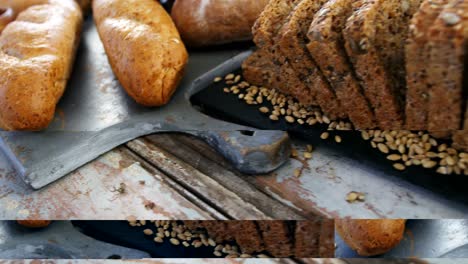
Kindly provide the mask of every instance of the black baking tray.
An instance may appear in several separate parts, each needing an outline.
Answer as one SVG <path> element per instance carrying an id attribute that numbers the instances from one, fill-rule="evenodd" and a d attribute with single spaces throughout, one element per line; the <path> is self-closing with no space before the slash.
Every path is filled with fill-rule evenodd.
<path id="1" fill-rule="evenodd" d="M 157 243 L 153 241 L 154 236 L 144 235 L 143 230 L 149 228 L 153 230 L 156 234 L 157 230 L 154 224 L 148 223 L 144 226 L 130 226 L 128 221 L 72 221 L 72 224 L 84 234 L 101 241 L 129 248 L 140 250 L 150 254 L 152 258 L 216 258 L 213 247 L 202 246 L 198 248 L 190 247 L 185 247 L 181 244 L 176 246 L 171 244 L 168 239 L 164 239 L 164 243 Z"/>
<path id="2" fill-rule="evenodd" d="M 292 136 L 310 143 L 316 148 L 328 148 L 338 157 L 344 155 L 359 163 L 382 172 L 389 177 L 394 177 L 403 179 L 455 201 L 468 204 L 468 199 L 465 186 L 468 186 L 468 177 L 457 175 L 441 175 L 430 169 L 412 166 L 403 171 L 398 171 L 393 168 L 393 163 L 387 160 L 386 155 L 371 147 L 370 143 L 363 140 L 359 131 L 330 131 L 330 139 L 321 141 L 320 134 L 328 130 L 326 125 L 319 125 L 311 126 L 295 124 L 290 124 L 283 120 L 277 121 L 271 121 L 267 115 L 260 112 L 258 108 L 262 106 L 271 106 L 267 101 L 260 105 L 248 105 L 233 94 L 223 92 L 223 88 L 227 85 L 223 82 L 211 82 L 207 87 L 199 88 L 197 93 L 193 94 L 190 99 L 191 103 L 202 112 L 212 117 L 222 120 L 264 130 L 279 130 L 286 131 Z M 234 58 L 233 62 L 238 65 L 224 64 L 209 73 L 211 79 L 216 72 L 220 77 L 231 72 L 235 74 L 242 74 L 239 64 Z M 342 143 L 336 143 L 333 139 L 334 135 L 339 135 L 343 138 Z M 345 177 L 347 175 L 339 175 Z"/>

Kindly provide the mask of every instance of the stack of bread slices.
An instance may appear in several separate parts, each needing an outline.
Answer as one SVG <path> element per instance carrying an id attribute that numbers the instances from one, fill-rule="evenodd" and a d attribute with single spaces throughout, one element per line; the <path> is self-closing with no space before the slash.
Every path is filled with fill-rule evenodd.
<path id="1" fill-rule="evenodd" d="M 192 231 L 199 229 L 205 229 L 210 237 L 214 239 L 217 243 L 232 242 L 236 242 L 239 246 L 242 252 L 247 254 L 260 253 L 264 252 L 273 257 L 290 257 L 292 256 L 300 258 L 323 257 L 334 257 L 334 232 L 333 221 L 318 219 L 317 220 L 303 221 L 261 220 L 257 221 L 184 221 L 185 226 Z"/>
<path id="2" fill-rule="evenodd" d="M 427 130 L 437 137 L 452 137 L 456 146 L 468 151 L 468 118 L 466 101 L 468 53 L 468 0 L 270 0 L 253 28 L 254 41 L 258 49 L 243 64 L 244 77 L 251 84 L 276 89 L 295 98 L 305 106 L 318 106 L 331 119 L 349 119 L 356 129 L 411 130 Z"/>

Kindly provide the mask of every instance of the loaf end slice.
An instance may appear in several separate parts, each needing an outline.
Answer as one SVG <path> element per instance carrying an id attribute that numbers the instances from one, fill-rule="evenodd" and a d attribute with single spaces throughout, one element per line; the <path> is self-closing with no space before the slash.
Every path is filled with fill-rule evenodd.
<path id="1" fill-rule="evenodd" d="M 427 70 L 431 49 L 428 43 L 428 38 L 429 30 L 433 23 L 449 0 L 427 0 L 422 3 L 420 8 L 415 14 L 410 23 L 410 28 L 407 43 L 405 48 L 407 80 L 406 108 L 405 112 L 406 116 L 406 129 L 413 130 L 427 130 L 428 126 L 427 121 L 429 98 L 429 91 L 430 85 L 428 82 L 428 75 Z"/>

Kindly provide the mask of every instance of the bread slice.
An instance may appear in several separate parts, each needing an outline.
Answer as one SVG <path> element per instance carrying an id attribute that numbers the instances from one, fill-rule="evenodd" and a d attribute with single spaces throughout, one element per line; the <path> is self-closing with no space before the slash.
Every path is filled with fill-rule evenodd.
<path id="1" fill-rule="evenodd" d="M 247 221 L 237 220 L 235 221 L 229 221 L 229 227 L 230 231 L 234 236 L 236 241 L 243 253 L 252 254 L 261 252 L 265 250 L 264 244 L 262 240 L 260 231 L 254 221 Z"/>
<path id="2" fill-rule="evenodd" d="M 430 47 L 428 43 L 429 30 L 432 25 L 442 10 L 449 0 L 425 0 L 421 5 L 420 9 L 416 12 L 410 23 L 410 29 L 407 43 L 405 48 L 407 80 L 406 107 L 405 113 L 406 115 L 406 129 L 413 130 L 428 130 L 427 119 L 429 103 L 429 97 L 428 90 L 430 86 L 428 82 L 428 76 L 427 69 L 429 61 L 430 51 Z"/>
<path id="3" fill-rule="evenodd" d="M 462 129 L 463 116 L 465 109 L 465 100 L 463 97 L 463 77 L 465 57 L 467 56 L 468 38 L 468 0 L 464 0 L 456 1 L 452 0 L 444 8 L 430 29 L 429 33 L 430 57 L 427 65 L 428 77 L 428 81 L 430 85 L 429 92 L 428 127 L 429 131 L 437 131 L 440 137 L 444 135 L 449 136 L 452 131 Z"/>
<path id="4" fill-rule="evenodd" d="M 280 32 L 280 36 L 278 43 L 280 52 L 284 55 L 287 62 L 299 77 L 301 81 L 305 83 L 307 90 L 299 90 L 293 93 L 298 99 L 314 101 L 318 105 L 319 105 L 325 114 L 334 119 L 347 117 L 347 116 L 329 83 L 325 78 L 306 48 L 307 32 L 315 14 L 327 0 L 304 0 L 299 3 L 291 14 L 289 20 Z"/>
<path id="5" fill-rule="evenodd" d="M 331 85 L 344 110 L 356 129 L 371 129 L 375 127 L 375 117 L 369 102 L 365 96 L 363 91 L 354 74 L 354 71 L 345 50 L 342 32 L 347 20 L 353 11 L 353 4 L 354 0 L 330 0 L 319 10 L 315 16 L 307 34 L 309 42 L 307 45 L 308 50 L 323 74 Z"/>
<path id="6" fill-rule="evenodd" d="M 382 129 L 400 129 L 403 125 L 403 112 L 405 88 L 406 84 L 405 80 L 404 59 L 404 44 L 409 28 L 409 21 L 420 5 L 420 0 L 358 0 L 355 4 L 355 13 L 348 19 L 344 32 L 346 50 L 354 66 L 357 75 L 360 80 L 365 93 L 373 108 L 378 125 Z"/>
<path id="7" fill-rule="evenodd" d="M 253 29 L 254 41 L 259 49 L 245 61 L 242 66 L 244 78 L 250 83 L 256 85 L 279 90 L 283 93 L 289 95 L 295 86 L 299 89 L 305 90 L 305 86 L 293 72 L 293 70 L 287 65 L 279 66 L 281 65 L 274 56 L 276 53 L 277 45 L 275 44 L 278 33 L 287 20 L 290 13 L 300 0 L 272 0 L 267 5 L 255 23 Z M 289 75 L 292 71 L 292 76 Z"/>
<path id="8" fill-rule="evenodd" d="M 288 226 L 287 221 L 277 220 L 272 221 L 258 221 L 258 225 L 262 233 L 262 236 L 266 251 L 270 253 L 273 257 L 288 257 L 292 256 L 293 252 L 292 253 L 293 234 L 290 233 Z"/>

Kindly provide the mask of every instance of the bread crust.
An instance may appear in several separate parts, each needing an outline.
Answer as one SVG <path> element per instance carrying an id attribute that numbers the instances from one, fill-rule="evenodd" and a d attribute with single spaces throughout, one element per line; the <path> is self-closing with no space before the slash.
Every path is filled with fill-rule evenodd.
<path id="1" fill-rule="evenodd" d="M 345 219 L 337 219 L 335 222 L 335 229 L 348 246 L 355 250 L 361 256 L 373 256 L 385 253 L 392 249 L 400 243 L 404 235 L 406 220 L 400 219 L 385 219 L 365 220 L 361 219 L 357 220 Z"/>
<path id="2" fill-rule="evenodd" d="M 113 71 L 124 88 L 133 99 L 140 104 L 151 107 L 160 106 L 167 104 L 181 81 L 188 58 L 188 53 L 171 18 L 157 1 L 149 0 L 96 0 L 92 2 L 95 22 Z"/>
<path id="3" fill-rule="evenodd" d="M 20 1 L 14 2 L 25 4 L 18 6 L 12 6 L 12 10 L 17 10 L 18 14 L 15 20 L 7 25 L 0 36 L 0 88 L 0 128 L 7 130 L 41 130 L 46 128 L 53 119 L 56 106 L 65 89 L 67 81 L 70 75 L 79 38 L 82 22 L 82 14 L 78 5 L 73 0 L 43 0 L 41 1 Z"/>
<path id="4" fill-rule="evenodd" d="M 268 2 L 268 0 L 259 0 L 255 1 L 247 0 L 223 0 L 219 1 L 213 0 L 184 0 L 175 2 L 171 12 L 171 15 L 186 45 L 192 47 L 196 47 L 221 44 L 252 39 L 252 33 L 251 29 L 262 10 Z"/>

